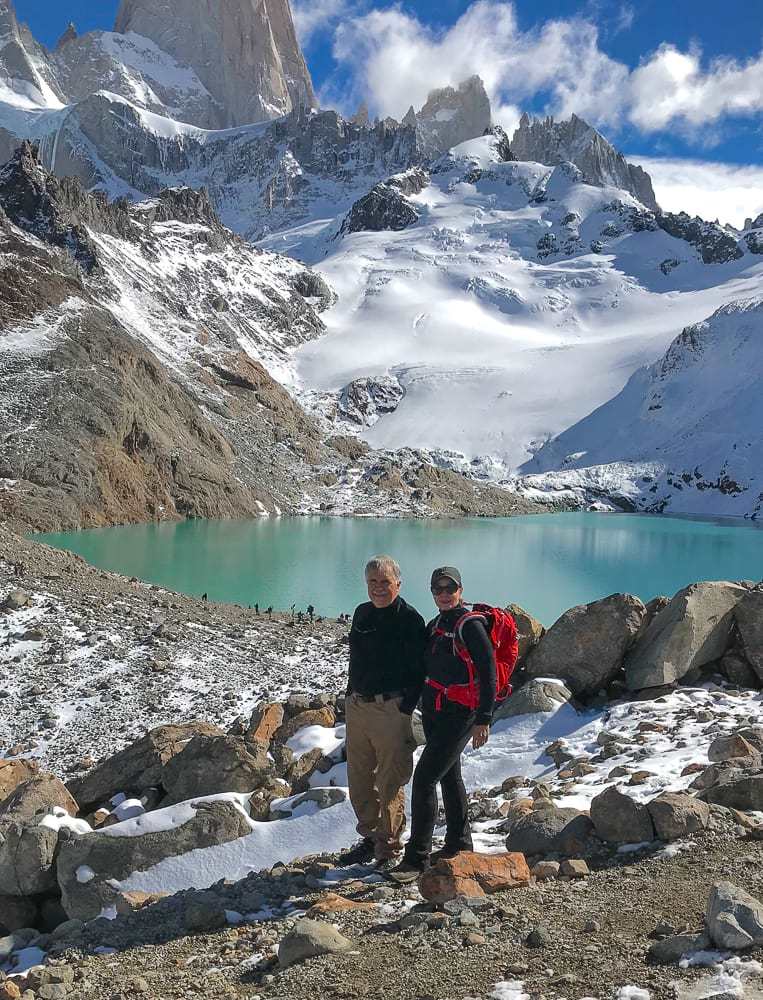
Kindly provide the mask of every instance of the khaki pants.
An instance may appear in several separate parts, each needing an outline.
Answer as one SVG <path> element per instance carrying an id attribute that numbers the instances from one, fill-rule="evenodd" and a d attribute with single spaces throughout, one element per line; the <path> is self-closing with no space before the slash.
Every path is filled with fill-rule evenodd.
<path id="1" fill-rule="evenodd" d="M 346 701 L 346 740 L 349 794 L 358 822 L 357 829 L 360 836 L 373 838 L 376 842 L 376 857 L 389 858 L 401 849 L 401 837 L 406 825 L 404 797 L 404 789 L 413 772 L 413 755 L 416 745 L 410 718 L 399 711 L 400 699 L 365 702 L 352 695 Z"/>

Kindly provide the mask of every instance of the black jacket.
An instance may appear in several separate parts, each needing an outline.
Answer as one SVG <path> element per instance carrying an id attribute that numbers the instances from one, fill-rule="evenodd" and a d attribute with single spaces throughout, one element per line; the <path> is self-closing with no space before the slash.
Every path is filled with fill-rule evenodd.
<path id="1" fill-rule="evenodd" d="M 349 639 L 350 659 L 348 693 L 371 695 L 400 691 L 405 692 L 401 710 L 410 715 L 418 701 L 424 681 L 424 665 L 423 660 L 427 639 L 425 622 L 419 613 L 399 596 L 388 608 L 378 609 L 370 602 L 363 603 L 355 610 Z"/>
<path id="2" fill-rule="evenodd" d="M 427 625 L 428 641 L 425 661 L 426 675 L 444 686 L 467 683 L 469 679 L 466 664 L 453 650 L 453 636 L 435 636 L 434 632 L 438 625 L 443 631 L 452 633 L 457 622 L 468 611 L 463 606 L 440 614 Z M 472 619 L 464 624 L 461 635 L 475 666 L 480 690 L 480 700 L 475 719 L 476 724 L 490 724 L 495 705 L 496 671 L 495 655 L 492 643 L 485 627 L 480 620 Z M 424 696 L 424 711 L 435 712 L 436 690 L 426 685 Z M 445 700 L 443 704 L 448 711 L 452 707 L 462 714 L 466 708 Z"/>

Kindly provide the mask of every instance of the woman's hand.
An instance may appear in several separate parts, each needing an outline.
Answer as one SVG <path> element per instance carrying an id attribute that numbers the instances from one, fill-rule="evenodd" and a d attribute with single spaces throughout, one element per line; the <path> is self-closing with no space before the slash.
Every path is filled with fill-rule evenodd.
<path id="1" fill-rule="evenodd" d="M 472 745 L 475 750 L 479 749 L 487 743 L 489 737 L 490 729 L 489 725 L 474 725 L 472 732 Z"/>

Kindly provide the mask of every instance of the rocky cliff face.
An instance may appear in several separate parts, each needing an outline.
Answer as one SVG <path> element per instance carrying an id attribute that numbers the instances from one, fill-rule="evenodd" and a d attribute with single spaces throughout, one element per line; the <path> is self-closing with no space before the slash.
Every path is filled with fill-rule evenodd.
<path id="1" fill-rule="evenodd" d="M 433 90 L 421 110 L 415 116 L 420 138 L 420 148 L 427 158 L 434 157 L 463 142 L 481 135 L 491 127 L 492 119 L 491 104 L 480 76 L 474 76 L 460 84 L 457 88 L 449 87 Z"/>
<path id="2" fill-rule="evenodd" d="M 511 142 L 512 153 L 521 161 L 534 161 L 553 166 L 568 161 L 580 168 L 587 183 L 598 185 L 610 185 L 630 192 L 643 204 L 656 211 L 658 206 L 649 175 L 641 168 L 630 163 L 596 130 L 574 114 L 565 122 L 555 122 L 553 118 L 537 119 L 524 114 Z"/>
<path id="3" fill-rule="evenodd" d="M 19 104 L 29 106 L 59 106 L 63 97 L 50 66 L 44 49 L 37 44 L 26 26 L 18 22 L 11 0 L 0 0 L 0 81 L 19 96 Z"/>
<path id="4" fill-rule="evenodd" d="M 310 76 L 298 43 L 288 0 L 180 0 L 153 2 L 146 0 L 122 0 L 114 30 L 124 34 L 133 32 L 149 39 L 181 64 L 192 68 L 223 110 L 227 125 L 232 126 L 275 118 L 298 108 L 312 107 L 316 103 Z"/>
<path id="5" fill-rule="evenodd" d="M 325 281 L 295 261 L 263 252 L 240 240 L 218 222 L 205 192 L 180 189 L 161 192 L 151 201 L 133 205 L 87 194 L 76 179 L 56 179 L 42 168 L 32 147 L 26 143 L 0 174 L 0 420 L 0 519 L 27 530 L 83 527 L 184 516 L 223 517 L 323 510 L 414 513 L 511 512 L 518 502 L 511 494 L 445 472 L 436 490 L 422 488 L 422 477 L 439 475 L 420 459 L 384 459 L 398 473 L 381 483 L 372 474 L 379 461 L 361 442 L 329 435 L 270 374 L 287 370 L 290 349 L 324 332 L 315 310 L 333 299 Z"/>

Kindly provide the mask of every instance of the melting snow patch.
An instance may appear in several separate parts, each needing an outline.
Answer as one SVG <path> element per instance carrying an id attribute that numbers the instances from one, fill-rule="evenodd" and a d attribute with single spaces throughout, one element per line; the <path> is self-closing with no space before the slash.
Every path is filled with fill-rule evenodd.
<path id="1" fill-rule="evenodd" d="M 77 819 L 69 815 L 65 810 L 60 807 L 54 807 L 51 813 L 43 817 L 38 826 L 45 827 L 57 831 L 67 829 L 78 835 L 83 835 L 93 832 L 91 827 L 86 821 Z"/>
<path id="2" fill-rule="evenodd" d="M 95 878 L 95 873 L 92 868 L 86 865 L 82 865 L 77 868 L 76 875 L 77 882 L 81 884 L 87 884 Z"/>
<path id="3" fill-rule="evenodd" d="M 632 985 L 628 985 L 620 988 L 617 995 L 617 1000 L 651 1000 L 651 995 L 649 991 Z"/>
<path id="4" fill-rule="evenodd" d="M 491 1000 L 530 1000 L 529 995 L 523 991 L 523 983 L 520 981 L 504 981 L 496 984 L 490 995 Z"/>

